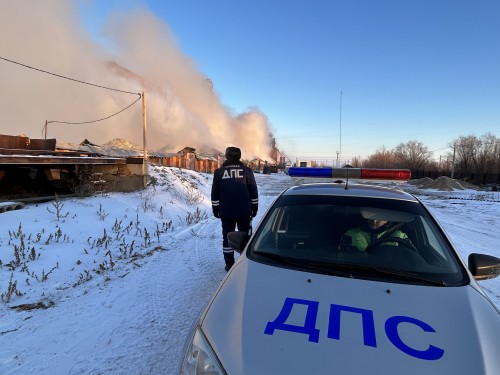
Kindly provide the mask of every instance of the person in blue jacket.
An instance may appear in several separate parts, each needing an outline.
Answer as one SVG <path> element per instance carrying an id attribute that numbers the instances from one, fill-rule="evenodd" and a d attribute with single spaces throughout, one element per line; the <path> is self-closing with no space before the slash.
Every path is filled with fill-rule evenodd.
<path id="1" fill-rule="evenodd" d="M 258 190 L 254 175 L 252 170 L 241 162 L 241 150 L 236 147 L 227 147 L 225 153 L 226 161 L 214 173 L 211 194 L 212 208 L 214 216 L 221 219 L 223 240 L 223 253 L 225 264 L 225 270 L 228 271 L 234 263 L 234 250 L 229 247 L 227 236 L 228 233 L 235 230 L 249 232 L 251 224 L 251 218 L 256 216 L 258 209 Z"/>

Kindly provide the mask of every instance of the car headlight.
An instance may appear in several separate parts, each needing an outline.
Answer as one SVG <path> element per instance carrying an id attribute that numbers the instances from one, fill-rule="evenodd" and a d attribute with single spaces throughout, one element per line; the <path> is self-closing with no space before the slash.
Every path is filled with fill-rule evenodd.
<path id="1" fill-rule="evenodd" d="M 199 326 L 196 328 L 191 341 L 187 346 L 180 372 L 181 375 L 226 375 L 226 373 Z"/>

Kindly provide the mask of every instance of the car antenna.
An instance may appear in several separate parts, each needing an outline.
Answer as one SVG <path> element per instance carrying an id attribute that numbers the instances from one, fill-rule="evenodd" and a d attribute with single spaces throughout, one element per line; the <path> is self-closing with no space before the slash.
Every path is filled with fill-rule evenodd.
<path id="1" fill-rule="evenodd" d="M 345 168 L 346 170 L 346 181 L 345 188 L 343 189 L 348 190 L 349 176 L 349 168 Z"/>

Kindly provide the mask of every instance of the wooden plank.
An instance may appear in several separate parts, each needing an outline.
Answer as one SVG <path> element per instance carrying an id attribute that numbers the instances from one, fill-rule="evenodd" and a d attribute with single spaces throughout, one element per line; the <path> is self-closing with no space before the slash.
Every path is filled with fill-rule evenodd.
<path id="1" fill-rule="evenodd" d="M 94 156 L 97 154 L 90 153 L 83 151 L 60 151 L 38 150 L 16 149 L 10 149 L 0 148 L 0 155 L 36 155 L 34 156 L 43 155 L 68 156 Z"/>
<path id="2" fill-rule="evenodd" d="M 12 156 L 4 155 L 0 155 L 0 165 L 66 165 L 71 164 L 75 165 L 90 164 L 113 165 L 122 164 L 126 164 L 126 159 L 122 158 L 108 158 L 86 157 L 64 157 L 54 156 L 50 157 L 42 156 L 38 156 L 10 155 Z"/>
<path id="3" fill-rule="evenodd" d="M 143 164 L 143 158 L 141 157 L 128 157 L 126 158 L 127 164 L 134 164 L 138 165 Z"/>
<path id="4" fill-rule="evenodd" d="M 55 151 L 56 149 L 56 139 L 30 139 L 29 144 L 29 149 L 32 150 L 44 150 Z"/>
<path id="5" fill-rule="evenodd" d="M 28 149 L 29 145 L 29 137 L 19 136 L 1 135 L 0 133 L 0 147 L 8 149 L 12 148 L 21 149 Z"/>

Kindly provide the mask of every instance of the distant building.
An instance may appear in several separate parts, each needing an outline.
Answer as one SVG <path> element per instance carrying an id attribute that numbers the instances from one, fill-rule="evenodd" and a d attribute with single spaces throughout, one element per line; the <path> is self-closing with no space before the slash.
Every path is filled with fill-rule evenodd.
<path id="1" fill-rule="evenodd" d="M 312 161 L 297 160 L 296 162 L 296 166 L 299 167 L 313 167 L 315 163 Z"/>

